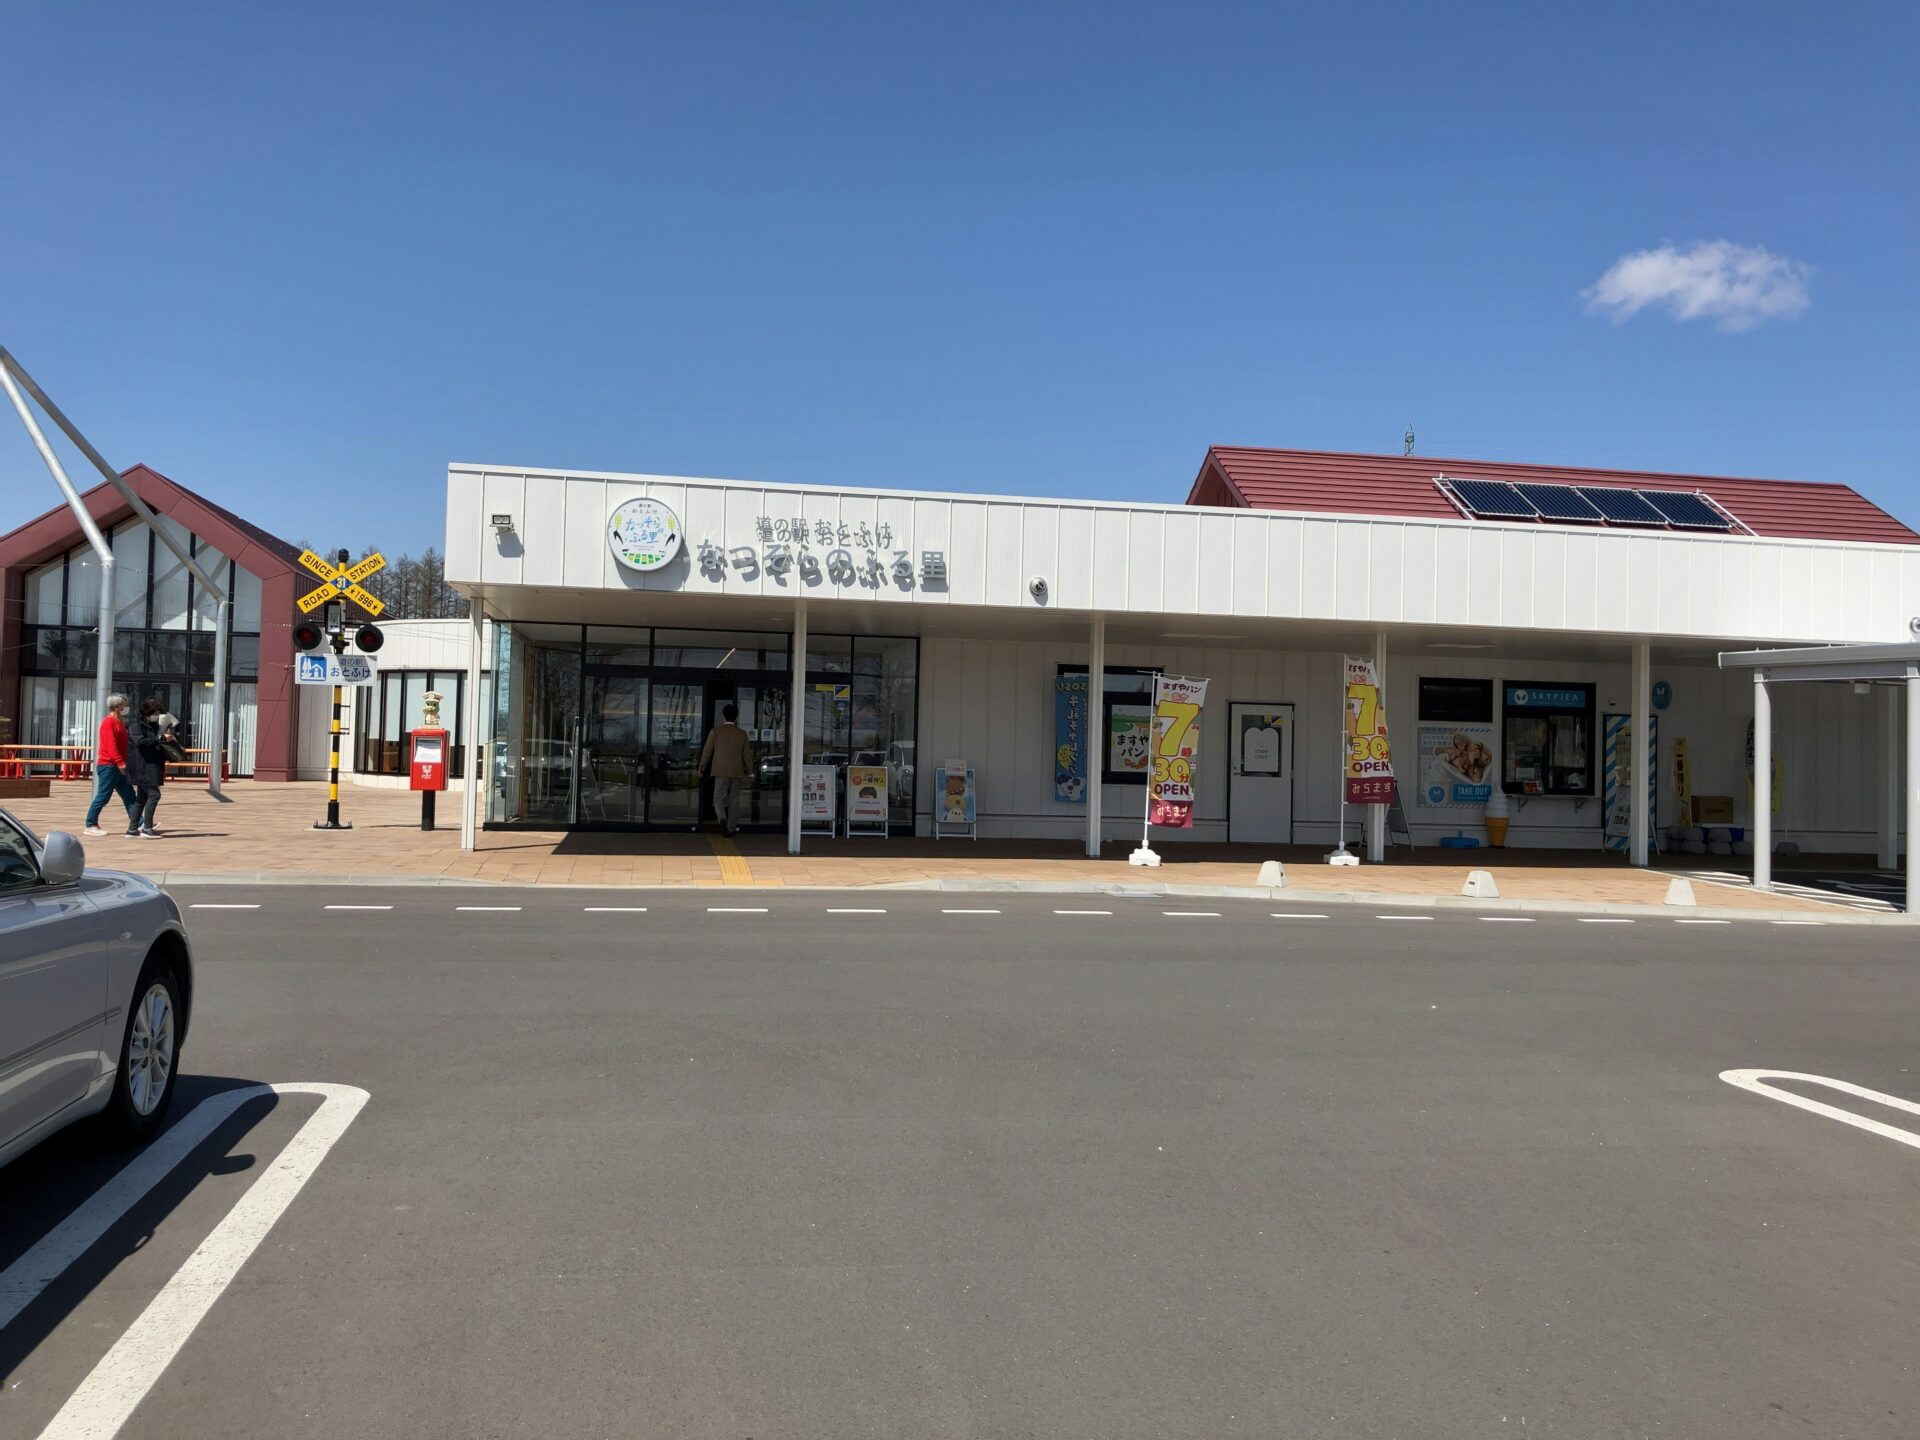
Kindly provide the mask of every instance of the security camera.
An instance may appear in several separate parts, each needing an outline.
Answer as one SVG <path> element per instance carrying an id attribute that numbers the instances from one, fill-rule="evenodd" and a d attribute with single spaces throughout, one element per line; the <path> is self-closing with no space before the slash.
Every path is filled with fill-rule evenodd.
<path id="1" fill-rule="evenodd" d="M 1036 601 L 1042 601 L 1046 598 L 1048 591 L 1048 581 L 1042 576 L 1033 576 L 1028 583 L 1028 588 L 1031 595 Z"/>
<path id="2" fill-rule="evenodd" d="M 1910 633 L 1920 637 L 1920 614 L 1910 618 L 1909 625 Z"/>

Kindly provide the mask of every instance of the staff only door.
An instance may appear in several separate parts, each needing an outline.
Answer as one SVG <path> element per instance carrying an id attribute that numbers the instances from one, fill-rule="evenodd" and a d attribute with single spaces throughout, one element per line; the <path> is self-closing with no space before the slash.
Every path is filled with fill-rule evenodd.
<path id="1" fill-rule="evenodd" d="M 1268 704 L 1235 702 L 1230 705 L 1229 726 L 1230 744 L 1229 839 L 1234 842 L 1291 843 L 1292 834 L 1294 741 L 1294 706 L 1289 703 Z"/>

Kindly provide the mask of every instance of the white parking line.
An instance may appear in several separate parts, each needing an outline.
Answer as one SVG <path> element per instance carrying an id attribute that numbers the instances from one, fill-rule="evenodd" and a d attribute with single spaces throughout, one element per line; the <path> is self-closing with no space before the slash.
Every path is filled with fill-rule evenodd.
<path id="1" fill-rule="evenodd" d="M 1221 912 L 1179 911 L 1161 912 L 1166 918 L 1220 918 Z"/>
<path id="2" fill-rule="evenodd" d="M 584 913 L 647 913 L 647 907 L 633 906 L 587 906 L 582 908 Z"/>
<path id="3" fill-rule="evenodd" d="M 523 907 L 519 906 L 473 906 L 464 905 L 454 907 L 457 912 L 519 912 Z"/>
<path id="4" fill-rule="evenodd" d="M 1483 923 L 1535 923 L 1535 917 L 1513 916 L 1483 916 L 1479 917 Z"/>
<path id="5" fill-rule="evenodd" d="M 850 914 L 883 915 L 888 913 L 886 909 L 880 908 L 836 907 L 827 907 L 826 914 Z"/>
<path id="6" fill-rule="evenodd" d="M 1765 1082 L 1769 1080 L 1792 1080 L 1824 1087 L 1920 1116 L 1920 1104 L 1844 1081 L 1807 1073 L 1759 1069 L 1732 1069 L 1720 1073 L 1720 1078 L 1730 1084 L 1920 1149 L 1920 1134 L 1865 1117 L 1803 1096 L 1775 1088 Z"/>
<path id="7" fill-rule="evenodd" d="M 949 915 L 998 915 L 1002 913 L 999 909 L 976 909 L 946 908 L 940 912 Z"/>
<path id="8" fill-rule="evenodd" d="M 1106 910 L 1085 910 L 1055 909 L 1052 913 L 1058 916 L 1111 916 L 1113 912 Z"/>
<path id="9" fill-rule="evenodd" d="M 323 908 L 327 910 L 348 911 L 389 911 L 393 909 L 393 905 L 373 904 L 327 904 Z"/>
<path id="10" fill-rule="evenodd" d="M 717 907 L 711 906 L 706 908 L 708 914 L 764 914 L 769 913 L 767 907 Z"/>
<path id="11" fill-rule="evenodd" d="M 1576 917 L 1578 923 L 1595 924 L 1631 924 L 1635 923 L 1631 918 L 1623 917 L 1604 917 Z"/>
<path id="12" fill-rule="evenodd" d="M 254 910 L 262 907 L 257 903 L 226 903 L 194 902 L 188 906 L 192 909 L 225 910 Z"/>
<path id="13" fill-rule="evenodd" d="M 1287 919 L 1324 920 L 1329 917 L 1323 913 L 1301 912 L 1270 912 L 1270 918 Z"/>
<path id="14" fill-rule="evenodd" d="M 0 1328 L 5 1326 L 240 1106 L 264 1095 L 320 1095 L 320 1106 L 99 1362 L 40 1435 L 42 1440 L 114 1436 L 366 1103 L 369 1093 L 353 1086 L 312 1083 L 246 1086 L 209 1097 L 163 1134 L 77 1210 L 0 1275 Z"/>

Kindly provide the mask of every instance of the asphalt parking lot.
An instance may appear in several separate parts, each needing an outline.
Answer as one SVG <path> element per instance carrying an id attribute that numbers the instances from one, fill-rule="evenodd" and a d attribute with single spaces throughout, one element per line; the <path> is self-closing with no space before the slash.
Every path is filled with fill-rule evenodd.
<path id="1" fill-rule="evenodd" d="M 1726 1069 L 1803 1071 L 1906 1100 L 1920 1099 L 1920 967 L 1908 928 L 1057 896 L 182 886 L 202 978 L 174 1125 L 235 1087 L 298 1081 L 359 1088 L 368 1095 L 184 1334 L 164 1327 L 202 1267 L 330 1101 L 295 1093 L 246 1100 L 57 1276 L 28 1288 L 18 1264 L 102 1193 L 123 1163 L 70 1134 L 0 1173 L 0 1315 L 0 1435 L 38 1436 L 79 1393 L 111 1395 L 164 1344 L 178 1348 L 131 1400 L 123 1436 L 361 1435 L 1012 1436 L 1911 1436 L 1920 1432 L 1920 1147 L 1920 1115 L 1803 1082 L 1777 1082 L 1895 1132 L 1868 1130 L 1722 1081 Z"/>

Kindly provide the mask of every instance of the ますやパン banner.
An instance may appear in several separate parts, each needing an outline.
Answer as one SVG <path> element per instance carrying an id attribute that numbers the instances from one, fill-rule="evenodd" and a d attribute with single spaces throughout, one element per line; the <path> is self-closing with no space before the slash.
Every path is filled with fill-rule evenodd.
<path id="1" fill-rule="evenodd" d="M 1385 709 L 1381 699 L 1377 668 L 1371 656 L 1345 656 L 1346 683 L 1344 700 L 1347 755 L 1345 770 L 1345 797 L 1348 803 L 1383 804 L 1393 801 L 1395 786 Z"/>
<path id="2" fill-rule="evenodd" d="M 1205 679 L 1157 676 L 1154 691 L 1154 737 L 1149 799 L 1149 823 L 1156 826 L 1190 828 L 1195 795 L 1195 771 L 1200 733 L 1200 720 L 1207 684 Z"/>

